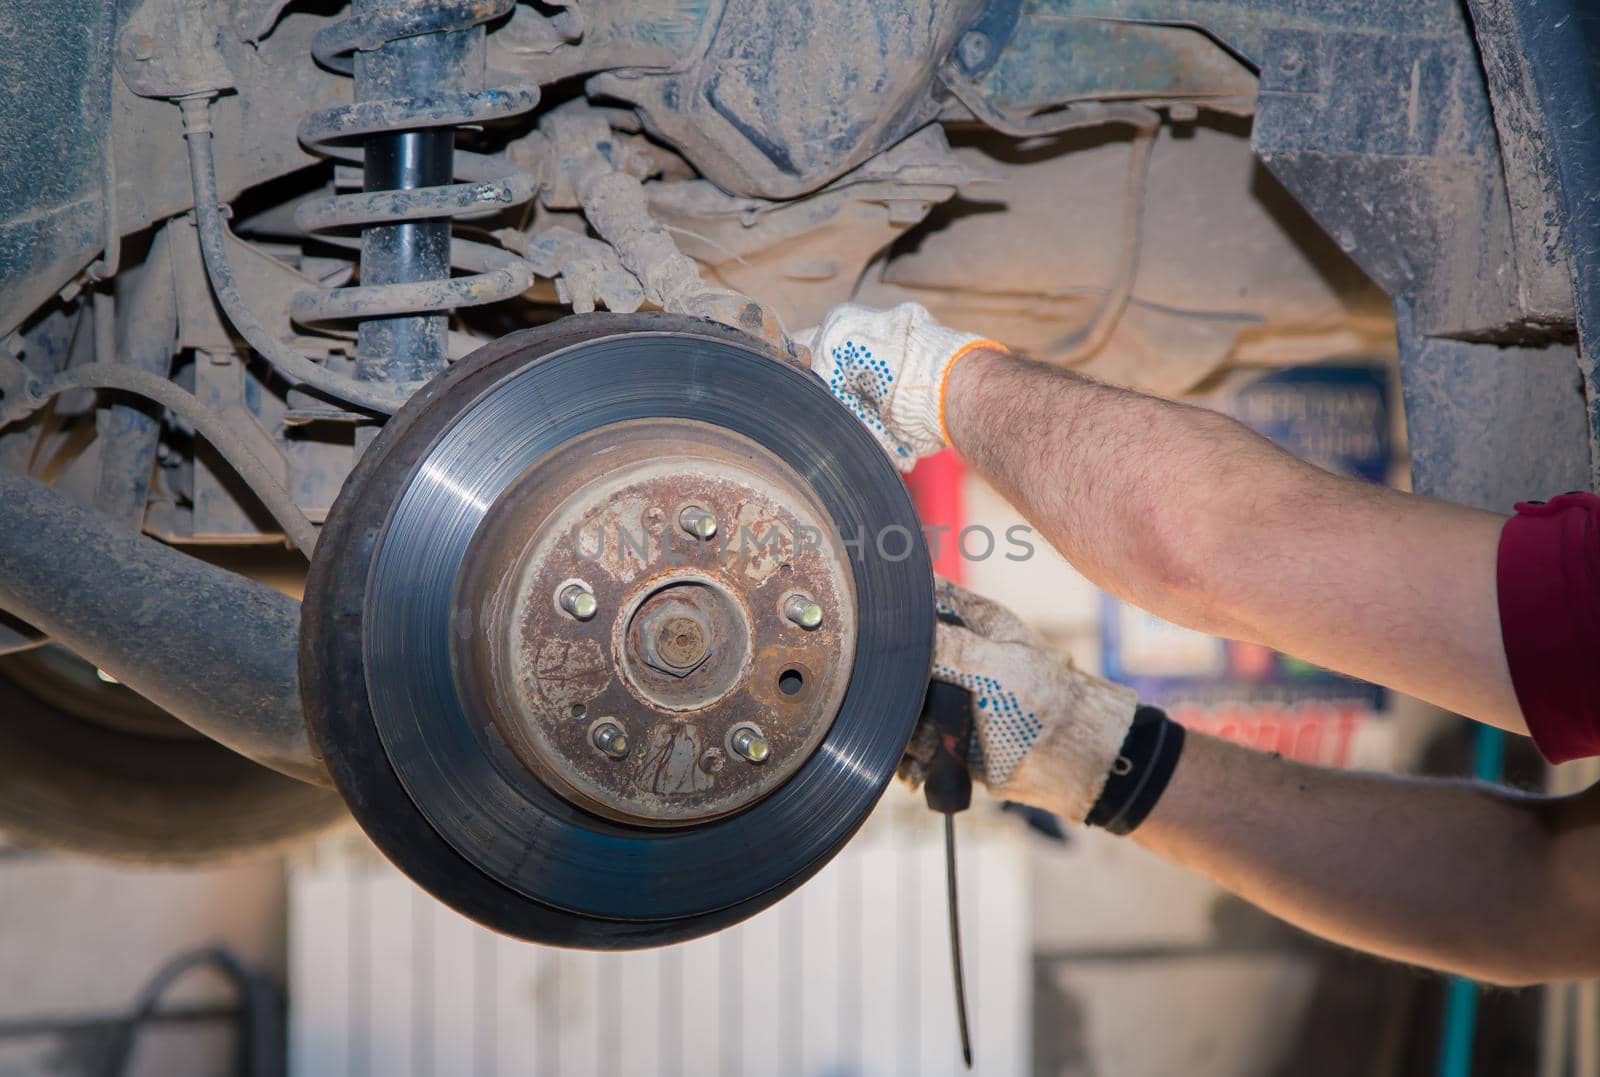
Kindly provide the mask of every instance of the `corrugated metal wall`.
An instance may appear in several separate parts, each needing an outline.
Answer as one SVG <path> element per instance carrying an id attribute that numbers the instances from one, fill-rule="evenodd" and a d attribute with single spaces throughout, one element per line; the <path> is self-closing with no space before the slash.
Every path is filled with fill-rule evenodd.
<path id="1" fill-rule="evenodd" d="M 896 787 L 847 850 L 797 893 L 756 918 L 713 937 L 673 948 L 620 955 L 583 953 L 527 945 L 487 932 L 433 901 L 353 839 L 324 843 L 309 862 L 292 870 L 290 898 L 290 1071 L 299 1077 L 553 1074 L 576 1075 L 933 1075 L 960 1072 L 946 936 L 941 822 L 915 798 Z M 1018 820 L 984 803 L 960 818 L 961 890 L 969 986 L 980 1073 L 1021 1075 L 1030 1066 L 1031 948 L 1025 838 Z"/>
<path id="2" fill-rule="evenodd" d="M 225 947 L 253 972 L 278 983 L 282 974 L 284 880 L 281 860 L 272 859 L 200 869 L 159 869 L 104 863 L 67 855 L 9 847 L 0 835 L 0 1077 L 98 1077 L 106 1072 L 113 1035 L 152 976 L 174 956 L 203 947 Z M 138 1030 L 123 1077 L 225 1077 L 236 1072 L 243 1016 L 236 989 L 213 970 L 185 974 L 162 996 L 160 1008 Z"/>

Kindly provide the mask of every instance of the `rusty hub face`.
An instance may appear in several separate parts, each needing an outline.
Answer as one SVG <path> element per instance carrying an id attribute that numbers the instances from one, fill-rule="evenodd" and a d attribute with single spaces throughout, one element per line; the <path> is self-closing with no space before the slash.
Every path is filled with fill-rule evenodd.
<path id="1" fill-rule="evenodd" d="M 815 750 L 833 721 L 851 676 L 856 620 L 852 579 L 827 515 L 799 475 L 754 442 L 718 427 L 686 420 L 653 419 L 614 424 L 562 446 L 529 468 L 490 508 L 465 562 L 456 599 L 456 622 L 481 629 L 464 655 L 463 690 L 479 694 L 500 735 L 522 763 L 571 801 L 608 818 L 651 826 L 688 825 L 742 810 L 782 784 Z M 679 525 L 683 510 L 694 506 L 710 512 L 717 522 L 715 537 L 701 540 Z M 808 630 L 785 614 L 785 604 L 798 594 L 822 608 L 821 624 Z M 595 596 L 597 610 L 585 620 L 563 607 L 561 594 L 576 583 Z M 593 732 L 611 722 L 626 734 L 626 755 L 598 750 Z M 758 761 L 731 742 L 745 729 L 757 730 L 767 749 Z"/>

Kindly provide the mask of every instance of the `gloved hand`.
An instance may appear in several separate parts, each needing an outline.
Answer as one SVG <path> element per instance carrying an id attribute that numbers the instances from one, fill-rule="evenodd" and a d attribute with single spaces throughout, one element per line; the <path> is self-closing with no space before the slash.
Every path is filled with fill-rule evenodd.
<path id="1" fill-rule="evenodd" d="M 1027 627 L 1004 607 L 940 579 L 936 591 L 938 613 L 956 615 L 967 627 L 938 624 L 933 678 L 966 688 L 973 696 L 974 733 L 967 760 L 970 771 L 996 797 L 1048 809 L 1078 824 L 1085 821 L 1107 784 L 1133 722 L 1138 701 L 1133 691 L 1077 670 L 1068 658 L 1045 649 Z M 919 726 L 900 768 L 900 776 L 915 787 L 924 779 L 937 747 L 937 733 L 925 723 Z"/>
<path id="2" fill-rule="evenodd" d="M 948 443 L 942 410 L 946 378 L 956 360 L 980 347 L 1004 351 L 1003 345 L 941 326 L 917 303 L 904 303 L 884 312 L 849 303 L 833 309 L 820 325 L 797 335 L 795 339 L 810 349 L 812 369 L 877 438 L 899 469 L 908 472 L 919 458 L 936 453 Z"/>

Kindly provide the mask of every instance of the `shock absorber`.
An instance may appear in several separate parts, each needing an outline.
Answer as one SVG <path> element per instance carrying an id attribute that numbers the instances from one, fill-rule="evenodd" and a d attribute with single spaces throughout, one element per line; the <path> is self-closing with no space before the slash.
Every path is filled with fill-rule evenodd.
<path id="1" fill-rule="evenodd" d="M 356 378 L 369 381 L 416 382 L 436 374 L 445 365 L 446 312 L 457 307 L 491 303 L 519 294 L 532 283 L 532 267 L 506 250 L 451 238 L 452 220 L 492 214 L 532 197 L 534 177 L 485 156 L 455 150 L 456 127 L 511 117 L 532 110 L 539 100 L 538 86 L 518 82 L 486 89 L 484 24 L 510 11 L 515 0 L 353 0 L 352 16 L 322 29 L 313 40 L 313 53 L 321 64 L 355 78 L 354 104 L 316 111 L 300 123 L 299 137 L 307 147 L 332 159 L 363 165 L 363 192 L 307 201 L 298 208 L 295 219 L 306 231 L 361 228 L 360 281 L 357 286 L 303 293 L 295 298 L 292 314 L 302 324 L 357 320 Z M 476 272 L 452 278 L 452 264 Z"/>

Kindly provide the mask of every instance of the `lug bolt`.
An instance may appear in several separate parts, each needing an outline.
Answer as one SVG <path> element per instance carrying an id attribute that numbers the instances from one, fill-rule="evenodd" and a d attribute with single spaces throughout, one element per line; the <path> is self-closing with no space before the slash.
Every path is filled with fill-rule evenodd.
<path id="1" fill-rule="evenodd" d="M 598 604 L 594 595 L 580 584 L 569 584 L 561 589 L 558 596 L 558 601 L 561 608 L 578 621 L 587 621 L 593 618 L 597 612 Z"/>
<path id="2" fill-rule="evenodd" d="M 606 721 L 595 726 L 592 735 L 593 744 L 605 754 L 614 759 L 621 759 L 627 756 L 630 746 L 626 732 L 614 722 Z"/>
<path id="3" fill-rule="evenodd" d="M 711 513 L 698 506 L 690 506 L 683 509 L 679 516 L 680 526 L 691 535 L 702 541 L 712 539 L 717 534 L 717 521 Z"/>
<path id="4" fill-rule="evenodd" d="M 768 758 L 770 747 L 765 737 L 753 727 L 741 726 L 732 733 L 729 741 L 735 752 L 748 761 L 755 764 L 761 764 Z"/>
<path id="5" fill-rule="evenodd" d="M 980 31 L 972 30 L 962 35 L 957 44 L 957 57 L 960 63 L 969 73 L 983 65 L 990 55 L 992 44 L 988 36 Z"/>
<path id="6" fill-rule="evenodd" d="M 815 629 L 823 622 L 823 608 L 805 594 L 797 594 L 788 597 L 783 604 L 782 610 L 786 619 L 805 630 Z"/>

